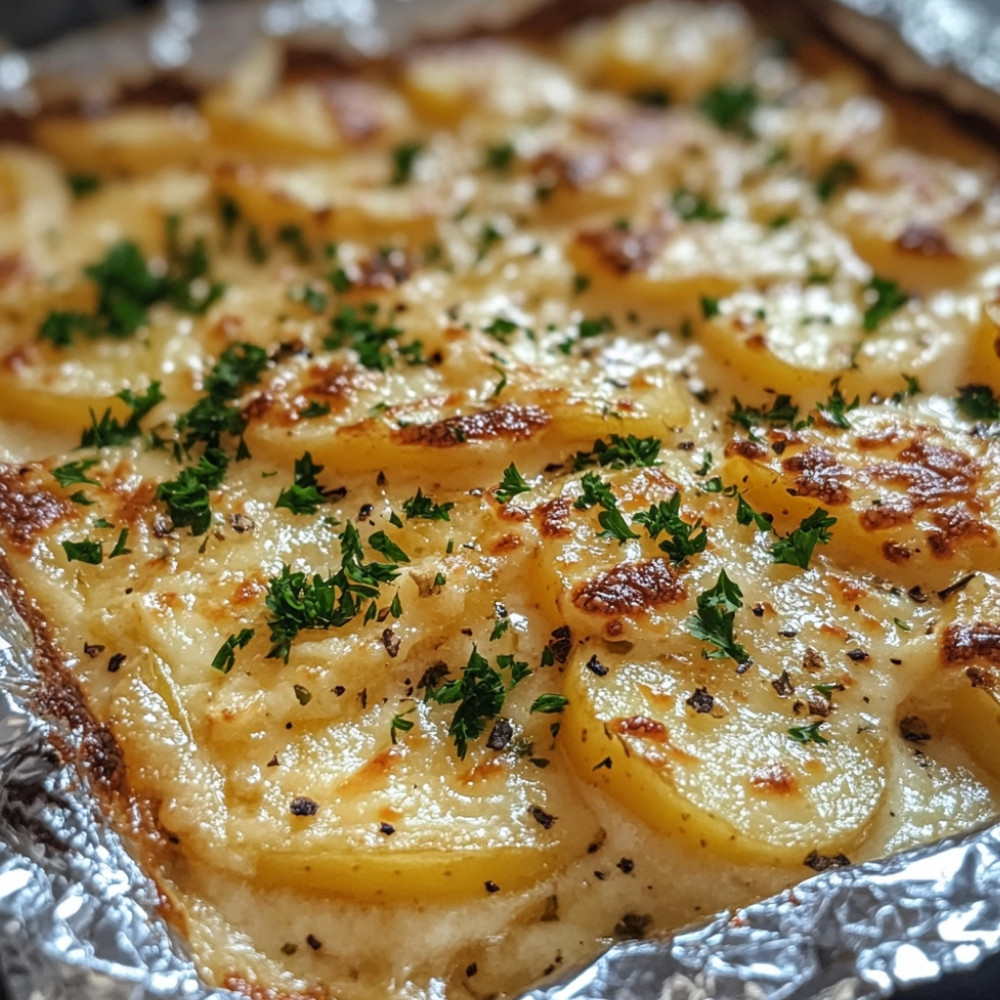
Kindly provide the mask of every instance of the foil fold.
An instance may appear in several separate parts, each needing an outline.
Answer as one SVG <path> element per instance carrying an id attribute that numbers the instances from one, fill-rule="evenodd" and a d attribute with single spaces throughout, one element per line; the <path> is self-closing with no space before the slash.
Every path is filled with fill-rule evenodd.
<path id="1" fill-rule="evenodd" d="M 623 943 L 556 983 L 530 990 L 523 1000 L 867 1000 L 977 964 L 1000 949 L 1000 831 L 999 825 L 874 862 L 824 872 L 783 893 L 665 939 Z M 82 775 L 55 748 L 73 746 L 76 735 L 33 711 L 34 674 L 30 631 L 0 594 L 0 964 L 6 976 L 9 1000 L 237 1000 L 237 994 L 204 986 L 186 952 L 157 912 L 160 897 L 98 809 Z M 202 9 L 194 0 L 169 0 L 158 14 L 65 40 L 29 56 L 0 48 L 0 112 L 30 113 L 61 88 L 97 105 L 110 99 L 108 66 L 127 82 L 178 68 L 202 82 L 220 76 L 261 34 L 338 46 L 366 55 L 381 54 L 420 36 L 505 23 L 539 4 L 534 0 L 409 0 L 225 0 Z M 894 57 L 891 70 L 900 82 L 939 88 L 958 107 L 1000 118 L 1000 19 L 975 0 L 829 0 L 821 9 L 828 26 L 864 55 Z"/>

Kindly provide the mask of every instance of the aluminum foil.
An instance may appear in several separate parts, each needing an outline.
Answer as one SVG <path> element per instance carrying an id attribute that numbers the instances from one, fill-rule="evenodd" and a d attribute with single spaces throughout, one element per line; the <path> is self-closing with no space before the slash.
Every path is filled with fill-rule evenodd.
<path id="1" fill-rule="evenodd" d="M 872 863 L 824 872 L 777 896 L 662 940 L 623 943 L 557 984 L 531 990 L 524 1000 L 786 1000 L 865 1000 L 976 965 L 987 955 L 1000 952 L 1000 824 Z M 0 960 L 12 1000 L 140 1000 L 162 998 L 237 1000 L 235 993 L 205 987 L 185 951 L 156 913 L 158 895 L 95 806 L 79 773 L 54 748 L 73 745 L 74 734 L 32 712 L 33 673 L 30 631 L 0 596 Z M 72 38 L 29 56 L 0 49 L 0 108 L 27 114 L 60 89 L 95 104 L 112 99 L 115 82 L 138 82 L 154 73 L 180 68 L 199 81 L 219 76 L 260 33 L 344 46 L 364 54 L 382 53 L 415 37 L 508 20 L 534 5 L 536 0 L 381 0 L 230 0 L 202 9 L 192 0 L 170 0 L 157 15 Z M 822 10 L 829 26 L 861 51 L 877 57 L 904 81 L 938 88 L 960 107 L 1000 118 L 1000 13 L 975 0 L 829 0 Z M 96 65 L 115 68 L 117 77 L 92 72 Z"/>

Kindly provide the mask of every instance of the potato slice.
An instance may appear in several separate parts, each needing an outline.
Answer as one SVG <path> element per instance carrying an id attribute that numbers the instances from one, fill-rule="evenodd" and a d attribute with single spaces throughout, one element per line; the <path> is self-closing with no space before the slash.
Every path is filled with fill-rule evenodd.
<path id="1" fill-rule="evenodd" d="M 567 73 L 555 64 L 514 43 L 485 39 L 471 44 L 430 46 L 419 49 L 406 59 L 402 81 L 404 91 L 418 112 L 434 120 L 454 123 L 471 113 L 484 120 L 542 118 L 554 111 L 566 112 L 580 99 Z"/>
<path id="2" fill-rule="evenodd" d="M 311 82 L 288 83 L 282 82 L 283 60 L 279 47 L 264 45 L 251 54 L 225 84 L 209 92 L 200 105 L 215 141 L 226 150 L 263 161 L 280 161 L 296 158 L 328 155 L 358 143 L 383 142 L 403 133 L 411 124 L 406 102 L 386 86 L 358 79 L 332 77 Z"/>
<path id="3" fill-rule="evenodd" d="M 850 430 L 834 434 L 807 429 L 794 433 L 790 442 L 780 430 L 771 432 L 781 455 L 762 445 L 732 446 L 722 475 L 725 481 L 738 487 L 753 508 L 773 515 L 776 528 L 789 532 L 818 507 L 824 508 L 839 519 L 826 551 L 844 567 L 867 570 L 906 587 L 919 586 L 928 591 L 943 588 L 972 569 L 995 571 L 1000 567 L 1000 508 L 997 503 L 995 443 L 979 441 L 934 425 L 931 421 L 894 418 L 884 412 L 863 409 L 849 412 Z"/>
<path id="4" fill-rule="evenodd" d="M 681 652 L 688 643 L 677 637 L 654 662 L 590 645 L 578 651 L 569 667 L 566 692 L 570 702 L 564 722 L 564 744 L 585 778 L 602 785 L 654 828 L 681 833 L 728 857 L 788 865 L 801 864 L 807 853 L 833 854 L 850 852 L 862 841 L 882 799 L 886 784 L 884 735 L 859 731 L 859 715 L 842 707 L 817 732 L 830 743 L 797 743 L 789 735 L 805 722 L 796 718 L 764 678 L 736 679 L 731 666 L 721 669 L 696 668 Z M 715 693 L 691 707 L 696 689 Z"/>
<path id="5" fill-rule="evenodd" d="M 68 170 L 102 176 L 118 173 L 141 174 L 171 166 L 192 166 L 202 160 L 208 153 L 208 129 L 204 120 L 190 107 L 166 108 L 120 108 L 98 118 L 43 118 L 34 126 L 34 135 L 37 143 L 60 160 Z"/>
<path id="6" fill-rule="evenodd" d="M 714 85 L 741 76 L 745 69 L 747 45 L 752 29 L 744 11 L 732 6 L 709 8 L 689 3 L 667 5 L 660 3 L 626 10 L 605 23 L 585 26 L 569 38 L 566 48 L 569 61 L 584 74 L 598 78 L 608 86 L 627 91 L 663 89 L 671 100 L 688 100 L 698 96 Z"/>
<path id="7" fill-rule="evenodd" d="M 843 282 L 834 286 L 781 284 L 762 295 L 739 294 L 719 305 L 719 313 L 702 324 L 699 335 L 714 359 L 727 373 L 755 386 L 763 385 L 801 401 L 804 408 L 828 397 L 832 380 L 838 379 L 843 393 L 868 399 L 874 395 L 888 395 L 905 387 L 901 372 L 916 379 L 925 392 L 949 392 L 963 369 L 976 326 L 965 310 L 955 310 L 953 300 L 909 301 L 868 330 L 864 322 L 875 296 L 872 290 Z"/>

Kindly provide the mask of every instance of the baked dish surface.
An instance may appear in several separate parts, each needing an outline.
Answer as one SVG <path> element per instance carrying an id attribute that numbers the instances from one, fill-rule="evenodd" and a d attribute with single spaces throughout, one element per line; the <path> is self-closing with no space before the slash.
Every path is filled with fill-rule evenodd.
<path id="1" fill-rule="evenodd" d="M 346 68 L 261 47 L 222 84 L 180 105 L 118 106 L 96 116 L 43 114 L 29 144 L 0 147 L 0 543 L 4 586 L 36 631 L 43 709 L 63 713 L 84 732 L 83 766 L 102 802 L 152 877 L 206 979 L 262 999 L 508 996 L 621 940 L 653 934 L 787 888 L 813 874 L 983 824 L 997 812 L 1000 573 L 1000 185 L 993 155 L 923 109 L 901 103 L 840 56 L 806 39 L 794 50 L 760 35 L 741 8 L 658 2 L 551 34 L 491 36 L 414 48 L 395 61 Z"/>

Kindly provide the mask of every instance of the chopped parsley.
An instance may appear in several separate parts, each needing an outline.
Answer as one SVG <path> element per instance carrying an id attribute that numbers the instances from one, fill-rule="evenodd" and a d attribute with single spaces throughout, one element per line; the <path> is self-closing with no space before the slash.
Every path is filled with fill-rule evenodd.
<path id="1" fill-rule="evenodd" d="M 278 241 L 289 248 L 300 263 L 308 263 L 312 257 L 312 252 L 301 227 L 294 224 L 286 224 L 279 228 L 277 235 Z"/>
<path id="2" fill-rule="evenodd" d="M 424 149 L 423 143 L 411 140 L 399 144 L 391 152 L 391 168 L 390 185 L 395 186 L 402 186 L 411 181 L 416 162 Z"/>
<path id="3" fill-rule="evenodd" d="M 389 538 L 383 530 L 373 533 L 367 541 L 370 547 L 391 562 L 402 563 L 409 563 L 410 559 L 406 552 Z"/>
<path id="4" fill-rule="evenodd" d="M 134 394 L 130 389 L 125 389 L 115 395 L 132 410 L 124 423 L 114 417 L 110 408 L 106 409 L 99 420 L 91 408 L 90 410 L 91 426 L 82 432 L 80 447 L 112 447 L 126 444 L 141 434 L 141 420 L 158 404 L 164 400 L 159 381 L 153 381 L 144 394 Z"/>
<path id="5" fill-rule="evenodd" d="M 588 339 L 600 336 L 606 333 L 612 332 L 616 329 L 614 321 L 610 317 L 606 315 L 599 318 L 587 318 L 581 319 L 577 325 L 577 330 L 578 336 L 582 339 Z"/>
<path id="6" fill-rule="evenodd" d="M 858 175 L 858 169 L 855 163 L 849 160 L 841 158 L 831 162 L 816 181 L 815 188 L 816 195 L 821 201 L 826 202 L 841 188 L 854 182 Z"/>
<path id="7" fill-rule="evenodd" d="M 901 404 L 907 399 L 917 395 L 923 390 L 917 377 L 903 373 L 902 375 L 905 384 L 903 389 L 893 393 L 891 397 L 891 401 L 897 404 Z"/>
<path id="8" fill-rule="evenodd" d="M 825 420 L 833 426 L 843 429 L 850 429 L 850 424 L 845 414 L 860 407 L 860 397 L 856 395 L 852 401 L 848 402 L 842 394 L 839 385 L 839 379 L 833 379 L 831 395 L 825 402 L 816 402 L 816 409 Z"/>
<path id="9" fill-rule="evenodd" d="M 755 524 L 759 532 L 768 532 L 772 530 L 771 520 L 768 515 L 755 511 L 745 499 L 742 494 L 737 493 L 737 510 L 736 514 L 737 522 L 742 525 L 746 525 Z"/>
<path id="10" fill-rule="evenodd" d="M 120 533 L 112 550 L 109 554 L 108 559 L 131 554 L 131 550 L 127 548 L 128 528 L 123 528 Z"/>
<path id="11" fill-rule="evenodd" d="M 316 314 L 321 314 L 326 310 L 328 301 L 326 294 L 309 284 L 303 284 L 292 287 L 289 291 L 288 296 L 291 301 L 302 304 Z"/>
<path id="12" fill-rule="evenodd" d="M 959 394 L 955 401 L 960 414 L 965 418 L 976 421 L 1000 421 L 1000 399 L 993 391 L 990 386 L 981 384 L 970 384 L 958 388 Z"/>
<path id="13" fill-rule="evenodd" d="M 532 704 L 529 711 L 533 713 L 552 714 L 562 713 L 568 703 L 568 698 L 562 695 L 551 693 L 546 693 L 537 697 Z"/>
<path id="14" fill-rule="evenodd" d="M 413 721 L 404 717 L 416 710 L 412 708 L 403 713 L 394 715 L 390 724 L 390 737 L 393 744 L 397 743 L 397 734 L 403 732 L 408 732 L 413 729 L 414 723 Z"/>
<path id="15" fill-rule="evenodd" d="M 136 243 L 127 240 L 116 243 L 108 249 L 103 259 L 86 267 L 83 274 L 97 287 L 97 304 L 94 314 L 56 310 L 49 313 L 39 328 L 39 337 L 50 341 L 57 347 L 69 347 L 78 333 L 91 340 L 103 336 L 119 339 L 129 338 L 148 323 L 148 309 L 159 302 L 167 302 L 180 311 L 201 314 L 222 295 L 225 286 L 208 280 L 209 264 L 204 240 L 200 238 L 186 248 L 179 243 L 179 221 L 175 215 L 167 218 L 167 268 L 164 274 L 150 270 L 143 252 Z"/>
<path id="16" fill-rule="evenodd" d="M 331 332 L 324 338 L 323 346 L 331 350 L 348 347 L 357 353 L 359 362 L 363 367 L 384 372 L 394 364 L 394 354 L 388 345 L 401 335 L 402 330 L 388 324 L 382 325 L 378 320 L 378 304 L 367 303 L 360 307 L 341 305 L 331 322 Z"/>
<path id="17" fill-rule="evenodd" d="M 909 301 L 909 296 L 901 290 L 897 282 L 893 280 L 874 276 L 866 287 L 866 300 L 868 304 L 863 316 L 863 327 L 866 332 L 874 332 L 881 324 L 885 320 L 902 307 Z"/>
<path id="18" fill-rule="evenodd" d="M 515 146 L 509 140 L 487 146 L 484 153 L 484 167 L 499 173 L 506 172 L 511 166 L 516 154 Z"/>
<path id="19" fill-rule="evenodd" d="M 157 487 L 156 498 L 165 502 L 174 527 L 190 527 L 192 535 L 205 534 L 211 523 L 212 513 L 210 503 L 210 491 L 220 487 L 229 463 L 229 457 L 217 448 L 209 447 L 195 465 L 182 470 L 176 479 L 162 483 Z"/>
<path id="20" fill-rule="evenodd" d="M 496 244 L 502 240 L 503 235 L 491 222 L 487 221 L 481 227 L 477 242 L 477 261 L 482 261 Z"/>
<path id="21" fill-rule="evenodd" d="M 587 473 L 582 478 L 581 482 L 582 492 L 573 505 L 577 509 L 589 509 L 598 504 L 608 509 L 616 507 L 617 501 L 608 483 L 595 473 Z"/>
<path id="22" fill-rule="evenodd" d="M 818 745 L 830 744 L 830 740 L 819 732 L 819 727 L 824 724 L 820 721 L 816 721 L 807 725 L 791 727 L 787 731 L 788 736 L 797 743 L 803 744 L 814 743 Z"/>
<path id="23" fill-rule="evenodd" d="M 479 738 L 485 732 L 487 723 L 496 718 L 503 706 L 508 691 L 531 672 L 525 662 L 516 661 L 510 656 L 497 657 L 497 668 L 492 667 L 486 657 L 482 656 L 474 646 L 461 677 L 447 682 L 439 687 L 426 689 L 425 700 L 443 704 L 458 704 L 448 731 L 453 739 L 459 759 L 465 759 L 469 742 Z M 510 670 L 510 682 L 504 678 L 503 670 Z"/>
<path id="24" fill-rule="evenodd" d="M 255 633 L 252 628 L 244 628 L 237 634 L 228 637 L 213 659 L 211 666 L 225 674 L 229 673 L 235 664 L 235 650 L 244 648 L 252 639 Z"/>
<path id="25" fill-rule="evenodd" d="M 700 296 L 700 305 L 703 319 L 708 320 L 719 316 L 720 312 L 719 299 L 707 296 Z"/>
<path id="26" fill-rule="evenodd" d="M 759 97 L 754 86 L 723 83 L 712 88 L 703 94 L 698 104 L 699 110 L 721 129 L 737 132 L 747 136 L 752 135 L 752 117 L 759 104 Z"/>
<path id="27" fill-rule="evenodd" d="M 326 497 L 316 478 L 324 467 L 313 462 L 310 452 L 306 451 L 294 464 L 294 485 L 281 490 L 274 508 L 285 508 L 297 515 L 314 515 L 326 501 Z"/>
<path id="28" fill-rule="evenodd" d="M 267 656 L 288 662 L 292 643 L 301 630 L 341 628 L 364 610 L 366 621 L 376 616 L 376 601 L 382 584 L 393 582 L 398 576 L 398 565 L 394 563 L 364 563 L 360 536 L 354 525 L 348 522 L 339 537 L 341 545 L 341 569 L 324 580 L 318 573 L 311 577 L 284 564 L 279 575 L 269 580 L 265 603 L 270 613 L 267 620 L 272 644 Z"/>
<path id="29" fill-rule="evenodd" d="M 707 532 L 699 517 L 693 524 L 684 521 L 679 515 L 681 497 L 679 489 L 670 499 L 651 506 L 648 511 L 637 513 L 632 519 L 633 524 L 641 524 L 645 526 L 651 539 L 655 541 L 661 533 L 665 533 L 670 537 L 659 543 L 659 548 L 668 555 L 673 563 L 680 564 L 690 556 L 703 552 L 707 544 Z"/>
<path id="30" fill-rule="evenodd" d="M 593 465 L 608 466 L 614 469 L 622 469 L 628 467 L 650 467 L 660 464 L 657 460 L 662 444 L 660 439 L 649 437 L 640 439 L 631 434 L 625 437 L 612 433 L 607 442 L 602 439 L 595 440 L 593 447 L 589 452 L 578 451 L 573 458 L 573 471 L 579 471 Z"/>
<path id="31" fill-rule="evenodd" d="M 829 530 L 836 522 L 837 518 L 829 516 L 827 511 L 822 508 L 818 508 L 807 517 L 789 535 L 774 542 L 770 550 L 774 563 L 791 565 L 807 569 L 816 544 L 826 544 L 833 538 Z"/>
<path id="32" fill-rule="evenodd" d="M 449 511 L 454 507 L 454 502 L 446 502 L 442 504 L 437 504 L 418 487 L 417 493 L 402 503 L 402 508 L 407 520 L 414 519 L 441 520 L 450 521 Z"/>
<path id="33" fill-rule="evenodd" d="M 249 385 L 256 384 L 269 361 L 266 351 L 259 346 L 240 342 L 227 346 L 205 379 L 203 387 L 206 394 L 189 410 L 179 416 L 176 422 L 176 430 L 185 435 L 184 446 L 189 449 L 198 441 L 211 448 L 218 448 L 222 434 L 241 435 L 247 422 L 234 402 Z"/>
<path id="34" fill-rule="evenodd" d="M 756 426 L 764 424 L 795 424 L 797 420 L 799 409 L 797 405 L 793 403 L 790 396 L 786 394 L 777 394 L 769 407 L 763 408 L 744 406 L 736 396 L 732 397 L 732 408 L 727 414 L 728 419 L 752 432 Z"/>
<path id="35" fill-rule="evenodd" d="M 595 473 L 586 473 L 581 480 L 582 492 L 573 505 L 578 509 L 589 509 L 598 505 L 603 508 L 597 519 L 603 530 L 597 536 L 614 538 L 621 544 L 627 540 L 641 537 L 629 528 L 617 504 L 617 500 L 609 484 Z"/>
<path id="36" fill-rule="evenodd" d="M 86 474 L 89 469 L 98 463 L 98 459 L 85 459 L 67 463 L 53 469 L 51 474 L 62 487 L 79 484 L 100 485 L 97 480 L 89 478 Z"/>
<path id="37" fill-rule="evenodd" d="M 102 183 L 101 179 L 98 175 L 89 173 L 71 173 L 66 176 L 66 181 L 72 195 L 75 199 L 80 199 L 95 192 L 100 188 Z"/>
<path id="38" fill-rule="evenodd" d="M 500 504 L 505 505 L 517 495 L 530 491 L 531 487 L 526 481 L 512 462 L 504 471 L 501 482 L 494 492 L 495 497 Z"/>
<path id="39" fill-rule="evenodd" d="M 298 412 L 299 419 L 312 419 L 328 415 L 331 411 L 330 405 L 319 402 L 315 400 L 311 400 L 305 408 Z"/>
<path id="40" fill-rule="evenodd" d="M 519 328 L 518 324 L 508 319 L 502 317 L 498 317 L 482 328 L 483 331 L 504 345 L 508 345 L 512 336 Z"/>
<path id="41" fill-rule="evenodd" d="M 103 551 L 101 543 L 86 539 L 79 542 L 65 541 L 61 543 L 68 561 L 77 561 L 93 565 L 99 565 L 103 559 Z"/>
<path id="42" fill-rule="evenodd" d="M 688 631 L 694 637 L 709 643 L 716 648 L 701 654 L 708 659 L 730 658 L 740 666 L 749 663 L 750 659 L 746 649 L 734 640 L 735 613 L 743 607 L 742 593 L 738 585 L 729 579 L 724 569 L 720 571 L 716 584 L 697 596 L 697 612 L 687 622 Z"/>
<path id="43" fill-rule="evenodd" d="M 714 222 L 726 218 L 726 213 L 713 205 L 705 195 L 695 193 L 686 188 L 682 187 L 676 190 L 672 197 L 672 206 L 678 217 L 684 221 L 699 221 Z"/>

